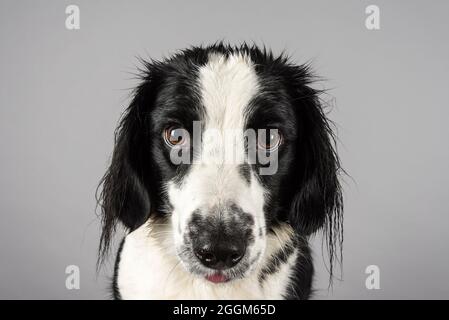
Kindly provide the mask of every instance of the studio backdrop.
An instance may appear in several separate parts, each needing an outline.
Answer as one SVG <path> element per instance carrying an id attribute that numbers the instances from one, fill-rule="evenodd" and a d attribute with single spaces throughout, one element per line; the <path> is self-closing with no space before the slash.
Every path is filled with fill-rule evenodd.
<path id="1" fill-rule="evenodd" d="M 321 231 L 310 237 L 315 268 L 312 299 L 449 299 L 449 192 L 448 103 L 449 45 L 447 40 L 449 3 L 445 1 L 364 1 L 283 1 L 51 1 L 1 0 L 0 9 L 0 299 L 110 299 L 115 254 L 124 231 L 119 225 L 111 249 L 103 264 L 97 265 L 101 228 L 101 209 L 96 198 L 97 188 L 112 159 L 115 129 L 132 98 L 132 91 L 138 84 L 142 61 L 160 60 L 193 46 L 208 46 L 219 42 L 236 47 L 245 43 L 268 49 L 275 55 L 286 54 L 294 65 L 308 64 L 316 77 L 314 85 L 336 138 L 336 147 L 342 168 L 340 180 L 344 206 L 342 261 L 335 261 L 332 286 L 329 281 L 329 260 Z"/>

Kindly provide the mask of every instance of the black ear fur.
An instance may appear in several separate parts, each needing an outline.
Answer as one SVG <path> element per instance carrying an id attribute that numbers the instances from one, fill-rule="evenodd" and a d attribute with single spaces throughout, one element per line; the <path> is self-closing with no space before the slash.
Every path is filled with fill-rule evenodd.
<path id="1" fill-rule="evenodd" d="M 307 236 L 314 233 L 322 228 L 324 232 L 326 244 L 330 261 L 329 271 L 332 278 L 334 260 L 342 260 L 341 252 L 343 237 L 343 202 L 341 188 L 339 181 L 340 163 L 335 147 L 335 138 L 329 122 L 321 106 L 317 91 L 303 84 L 295 93 L 296 108 L 298 127 L 298 133 L 295 158 L 296 158 L 297 172 L 295 176 L 296 188 L 289 215 L 289 220 L 293 227 L 302 234 Z M 337 249 L 339 245 L 340 251 L 338 256 Z"/>
<path id="2" fill-rule="evenodd" d="M 142 84 L 136 89 L 133 100 L 125 112 L 115 133 L 115 144 L 111 163 L 100 184 L 102 188 L 98 201 L 101 208 L 102 230 L 99 252 L 99 264 L 103 261 L 108 252 L 111 240 L 119 221 L 130 230 L 134 230 L 147 220 L 151 211 L 149 186 L 144 185 L 144 181 L 149 181 L 148 162 L 148 154 L 150 147 L 150 141 L 147 128 L 149 111 L 154 100 L 156 88 L 152 84 L 149 75 L 144 75 Z"/>

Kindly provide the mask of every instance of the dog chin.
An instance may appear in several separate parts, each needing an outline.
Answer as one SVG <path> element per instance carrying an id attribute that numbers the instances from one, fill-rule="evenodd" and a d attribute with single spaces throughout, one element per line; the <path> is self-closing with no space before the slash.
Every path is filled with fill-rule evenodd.
<path id="1" fill-rule="evenodd" d="M 242 265 L 237 266 L 229 269 L 220 270 L 216 270 L 205 267 L 196 262 L 188 261 L 178 256 L 178 258 L 186 271 L 196 277 L 204 280 L 208 283 L 216 285 L 223 285 L 246 278 L 248 276 L 258 263 L 259 262 L 255 262 L 249 267 L 247 262 L 242 261 Z"/>
<path id="2" fill-rule="evenodd" d="M 192 272 L 198 277 L 205 280 L 208 283 L 225 285 L 231 282 L 237 281 L 237 280 L 245 278 L 248 274 L 249 268 L 243 271 L 241 270 L 234 270 L 230 269 L 226 270 L 212 270 L 212 269 L 205 271 L 201 272 L 195 271 L 197 272 Z"/>

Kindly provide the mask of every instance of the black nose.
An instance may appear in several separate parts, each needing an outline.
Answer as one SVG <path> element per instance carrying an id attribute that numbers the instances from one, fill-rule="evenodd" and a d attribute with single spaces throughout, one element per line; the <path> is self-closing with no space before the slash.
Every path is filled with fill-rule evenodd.
<path id="1" fill-rule="evenodd" d="M 220 270 L 230 268 L 234 266 L 241 260 L 245 253 L 246 248 L 242 245 L 236 245 L 225 244 L 221 245 L 218 245 L 212 248 L 204 247 L 194 250 L 195 254 L 204 266 L 214 269 Z"/>

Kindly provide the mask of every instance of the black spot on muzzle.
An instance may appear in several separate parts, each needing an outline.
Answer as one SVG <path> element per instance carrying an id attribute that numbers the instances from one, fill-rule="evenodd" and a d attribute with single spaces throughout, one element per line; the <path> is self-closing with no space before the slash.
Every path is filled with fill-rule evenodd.
<path id="1" fill-rule="evenodd" d="M 245 255 L 247 247 L 254 242 L 253 230 L 254 222 L 253 217 L 234 204 L 227 204 L 229 205 L 216 207 L 209 210 L 195 210 L 188 224 L 188 230 L 187 237 L 190 244 L 195 255 L 204 266 L 214 269 L 221 270 L 231 268 L 238 264 L 242 260 Z"/>

